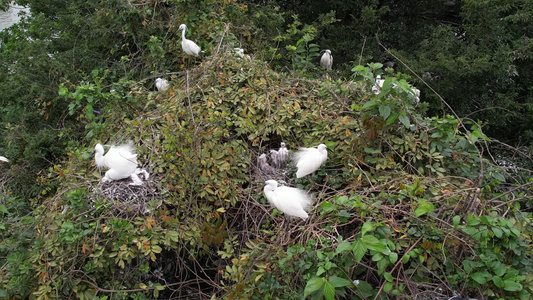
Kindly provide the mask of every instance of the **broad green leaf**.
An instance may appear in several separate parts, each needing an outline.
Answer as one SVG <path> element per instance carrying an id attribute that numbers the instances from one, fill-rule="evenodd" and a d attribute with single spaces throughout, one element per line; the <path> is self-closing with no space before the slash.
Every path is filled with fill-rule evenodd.
<path id="1" fill-rule="evenodd" d="M 492 231 L 497 238 L 501 238 L 503 234 L 503 231 L 500 229 L 496 227 L 492 227 Z"/>
<path id="2" fill-rule="evenodd" d="M 499 287 L 500 288 L 504 287 L 504 281 L 498 276 L 494 276 L 492 279 L 493 282 L 495 286 Z"/>
<path id="3" fill-rule="evenodd" d="M 380 252 L 386 255 L 390 255 L 390 250 L 379 240 L 375 237 L 371 235 L 366 235 L 361 238 L 361 239 L 365 244 L 368 249 Z"/>
<path id="4" fill-rule="evenodd" d="M 348 251 L 352 250 L 353 249 L 353 245 L 351 243 L 344 241 L 337 245 L 336 252 L 337 254 L 341 252 Z"/>
<path id="5" fill-rule="evenodd" d="M 393 264 L 397 262 L 398 258 L 398 254 L 394 252 L 393 252 L 389 255 L 389 259 L 392 264 L 393 262 Z"/>
<path id="6" fill-rule="evenodd" d="M 169 230 L 166 235 L 168 237 L 174 242 L 178 242 L 179 240 L 179 233 L 177 231 Z"/>
<path id="7" fill-rule="evenodd" d="M 471 279 L 472 279 L 478 283 L 480 284 L 484 284 L 486 283 L 486 279 L 484 275 L 482 273 L 478 272 L 471 275 Z"/>
<path id="8" fill-rule="evenodd" d="M 354 242 L 353 247 L 353 252 L 357 263 L 359 263 L 362 259 L 366 253 L 368 249 L 365 244 L 365 243 L 360 240 L 358 240 Z"/>
<path id="9" fill-rule="evenodd" d="M 493 175 L 491 176 L 501 182 L 506 182 L 506 180 L 503 174 L 502 174 L 498 172 L 494 172 L 490 175 Z"/>
<path id="10" fill-rule="evenodd" d="M 322 290 L 323 294 L 327 300 L 334 300 L 335 298 L 335 288 L 331 282 L 325 282 L 323 286 L 322 285 Z"/>
<path id="11" fill-rule="evenodd" d="M 410 121 L 408 116 L 401 114 L 400 113 L 399 118 L 400 122 L 407 128 L 410 128 Z"/>
<path id="12" fill-rule="evenodd" d="M 415 211 L 415 215 L 418 217 L 425 214 L 429 212 L 432 212 L 435 208 L 433 204 L 431 202 L 427 201 L 420 200 L 417 208 Z"/>
<path id="13" fill-rule="evenodd" d="M 306 297 L 310 294 L 320 289 L 321 289 L 325 282 L 324 278 L 318 277 L 314 277 L 316 278 L 313 278 L 308 281 L 304 290 L 304 297 Z"/>
<path id="14" fill-rule="evenodd" d="M 513 281 L 511 280 L 504 280 L 504 288 L 506 291 L 510 291 L 514 292 L 522 290 L 522 288 L 523 288 L 521 284 Z"/>
<path id="15" fill-rule="evenodd" d="M 378 103 L 375 101 L 372 100 L 367 102 L 363 105 L 362 109 L 366 109 L 376 106 Z"/>
<path id="16" fill-rule="evenodd" d="M 381 150 L 379 149 L 374 149 L 366 147 L 364 149 L 365 153 L 375 154 L 377 153 L 381 153 Z"/>
<path id="17" fill-rule="evenodd" d="M 327 213 L 336 209 L 337 207 L 337 206 L 327 201 L 323 201 L 320 205 L 320 206 L 322 209 L 323 213 Z"/>
<path id="18" fill-rule="evenodd" d="M 388 291 L 392 290 L 393 286 L 393 283 L 392 282 L 388 282 L 384 284 L 384 286 L 383 291 L 386 292 L 390 292 Z"/>
<path id="19" fill-rule="evenodd" d="M 361 235 L 363 236 L 369 231 L 373 230 L 374 228 L 374 227 L 373 223 L 369 220 L 368 220 L 362 225 L 361 230 Z"/>
<path id="20" fill-rule="evenodd" d="M 380 107 L 379 105 L 379 112 L 382 117 L 386 120 L 389 116 L 391 112 L 391 108 L 389 106 L 385 105 L 381 105 Z"/>
<path id="21" fill-rule="evenodd" d="M 391 114 L 387 120 L 386 125 L 390 125 L 395 122 L 397 118 L 398 120 L 399 114 L 395 113 L 391 113 Z"/>
<path id="22" fill-rule="evenodd" d="M 329 276 L 329 282 L 331 282 L 335 288 L 337 288 L 347 286 L 352 286 L 353 284 L 353 282 L 349 280 L 335 276 L 331 276 L 330 278 Z"/>
<path id="23" fill-rule="evenodd" d="M 452 220 L 454 228 L 455 227 L 457 227 L 459 225 L 461 217 L 460 219 L 460 216 L 456 215 L 457 216 L 454 216 Z"/>

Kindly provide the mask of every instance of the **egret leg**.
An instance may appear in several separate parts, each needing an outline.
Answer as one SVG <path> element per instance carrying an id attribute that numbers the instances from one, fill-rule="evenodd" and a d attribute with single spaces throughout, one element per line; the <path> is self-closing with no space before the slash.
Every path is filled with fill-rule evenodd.
<path id="1" fill-rule="evenodd" d="M 139 186 L 137 185 L 142 185 L 143 183 L 142 181 L 136 173 L 132 173 L 134 174 L 130 174 L 132 175 L 130 176 L 133 182 L 131 183 L 130 184 L 130 185 L 134 185 Z"/>

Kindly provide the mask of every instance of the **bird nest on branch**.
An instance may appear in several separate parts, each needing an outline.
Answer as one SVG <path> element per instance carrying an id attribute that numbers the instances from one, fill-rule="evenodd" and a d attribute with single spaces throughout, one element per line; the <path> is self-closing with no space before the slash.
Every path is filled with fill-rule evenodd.
<path id="1" fill-rule="evenodd" d="M 140 185 L 131 185 L 131 179 L 127 179 L 124 180 L 104 182 L 100 181 L 93 191 L 93 200 L 101 199 L 105 199 L 112 205 L 110 210 L 116 217 L 130 217 L 128 218 L 144 215 L 155 209 L 161 205 L 162 198 L 160 193 L 152 183 L 152 181 L 147 181 Z M 149 207 L 155 205 L 157 207 Z"/>

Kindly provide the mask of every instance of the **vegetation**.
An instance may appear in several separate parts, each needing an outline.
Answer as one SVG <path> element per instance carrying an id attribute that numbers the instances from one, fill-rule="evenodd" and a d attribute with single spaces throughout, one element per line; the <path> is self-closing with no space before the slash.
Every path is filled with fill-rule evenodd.
<path id="1" fill-rule="evenodd" d="M 31 15 L 1 33 L 0 63 L 2 154 L 12 161 L 1 166 L 0 297 L 11 299 L 175 299 L 179 298 L 278 299 L 446 299 L 454 295 L 483 299 L 530 299 L 533 290 L 531 189 L 529 107 L 530 14 L 533 8 L 527 1 L 449 1 L 435 9 L 433 2 L 407 1 L 401 8 L 392 1 L 332 1 L 326 4 L 312 1 L 197 1 L 38 1 L 16 1 L 31 8 Z M 99 183 L 102 175 L 93 162 L 95 143 L 117 143 L 133 140 L 140 162 L 152 178 L 141 187 L 131 187 L 127 182 Z M 256 167 L 256 157 L 278 147 L 283 140 L 291 151 L 324 142 L 330 150 L 326 164 L 308 178 L 296 179 L 292 164 L 268 176 Z M 280 180 L 311 192 L 315 200 L 308 220 L 287 220 L 268 204 L 262 190 L 266 179 Z M 182 22 L 189 26 L 188 35 L 204 49 L 198 58 L 187 57 L 181 49 L 177 29 Z M 335 69 L 327 74 L 318 64 L 321 50 L 332 49 Z M 166 77 L 172 85 L 167 92 L 155 92 L 154 79 Z M 396 60 L 396 70 L 382 68 L 384 59 Z M 232 48 L 245 47 L 248 57 L 237 57 Z M 422 89 L 422 103 L 415 97 L 413 83 Z M 381 88 L 377 88 L 376 76 L 386 78 Z M 411 17 L 415 5 L 421 13 Z M 466 39 L 455 36 L 465 30 Z"/>

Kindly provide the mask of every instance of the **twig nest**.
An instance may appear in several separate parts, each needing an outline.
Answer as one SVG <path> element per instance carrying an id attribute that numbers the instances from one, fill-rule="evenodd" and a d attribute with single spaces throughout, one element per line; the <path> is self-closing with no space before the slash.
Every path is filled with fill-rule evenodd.
<path id="1" fill-rule="evenodd" d="M 113 214 L 118 217 L 128 217 L 128 218 L 145 215 L 150 213 L 150 201 L 160 201 L 156 208 L 160 205 L 162 200 L 161 195 L 149 181 L 142 185 L 131 185 L 131 179 L 128 179 L 104 182 L 100 181 L 93 191 L 93 201 L 105 199 L 107 202 L 112 204 L 111 210 Z"/>

